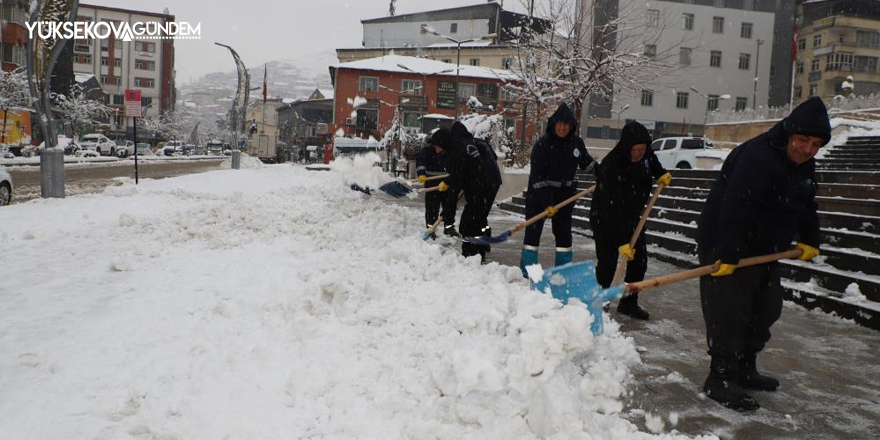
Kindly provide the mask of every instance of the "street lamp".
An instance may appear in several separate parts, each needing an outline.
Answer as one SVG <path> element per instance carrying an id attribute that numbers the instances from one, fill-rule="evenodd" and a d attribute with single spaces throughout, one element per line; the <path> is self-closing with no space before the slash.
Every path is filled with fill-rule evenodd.
<path id="1" fill-rule="evenodd" d="M 621 114 L 628 110 L 629 106 L 629 104 L 627 104 L 619 110 L 615 111 L 613 110 L 611 111 L 617 114 L 617 124 L 618 130 L 620 127 L 620 120 Z"/>
<path id="2" fill-rule="evenodd" d="M 478 38 L 473 38 L 464 40 L 460 40 L 438 33 L 434 28 L 429 25 L 422 25 L 421 28 L 424 32 L 449 40 L 457 45 L 456 77 L 455 80 L 455 98 L 454 102 L 455 108 L 455 120 L 458 120 L 459 112 L 459 81 L 460 59 L 461 44 L 482 40 L 486 38 L 493 38 L 498 34 L 491 33 Z"/>
<path id="3" fill-rule="evenodd" d="M 757 100 L 756 101 L 757 93 L 757 89 L 759 77 L 758 66 L 759 68 L 760 54 L 760 46 L 764 43 L 764 39 L 756 39 L 756 46 L 757 47 L 756 54 L 756 65 L 754 82 L 753 99 L 753 110 L 756 110 Z"/>
<path id="4" fill-rule="evenodd" d="M 704 117 L 704 122 L 703 126 L 704 130 L 703 133 L 705 137 L 706 132 L 706 128 L 708 119 L 708 114 L 710 110 L 710 106 L 712 98 L 711 98 L 691 85 L 690 90 L 696 93 L 705 99 L 706 99 L 707 103 L 705 112 Z M 725 94 L 717 97 L 718 100 L 726 100 L 731 98 L 731 95 Z"/>

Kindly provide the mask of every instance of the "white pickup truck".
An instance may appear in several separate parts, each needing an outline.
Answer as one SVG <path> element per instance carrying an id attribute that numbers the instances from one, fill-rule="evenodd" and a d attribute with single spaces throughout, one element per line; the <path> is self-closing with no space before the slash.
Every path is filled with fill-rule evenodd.
<path id="1" fill-rule="evenodd" d="M 665 169 L 692 169 L 697 168 L 697 155 L 704 152 L 708 149 L 713 149 L 714 146 L 710 140 L 704 138 L 690 137 L 668 137 L 655 140 L 650 146 Z"/>

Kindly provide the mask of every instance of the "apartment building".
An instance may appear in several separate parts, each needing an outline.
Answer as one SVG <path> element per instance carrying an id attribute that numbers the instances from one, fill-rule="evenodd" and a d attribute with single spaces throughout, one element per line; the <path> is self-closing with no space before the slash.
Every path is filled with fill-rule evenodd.
<path id="1" fill-rule="evenodd" d="M 124 118 L 124 90 L 129 89 L 140 89 L 142 94 L 142 105 L 145 116 L 156 116 L 174 109 L 175 97 L 174 39 L 155 39 L 151 40 L 133 39 L 129 41 L 116 40 L 112 33 L 108 38 L 99 40 L 75 40 L 73 50 L 73 72 L 95 75 L 108 97 L 108 105 L 119 111 L 110 118 L 110 133 L 119 136 L 129 136 L 133 129 L 131 118 Z M 125 22 L 132 25 L 139 22 L 154 22 L 165 23 L 174 22 L 175 18 L 166 11 L 158 13 L 84 4 L 79 4 L 76 21 L 91 22 Z"/>

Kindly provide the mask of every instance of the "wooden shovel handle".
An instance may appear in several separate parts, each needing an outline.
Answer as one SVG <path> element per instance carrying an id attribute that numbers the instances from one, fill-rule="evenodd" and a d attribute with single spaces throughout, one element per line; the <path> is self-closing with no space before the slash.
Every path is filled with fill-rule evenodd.
<path id="1" fill-rule="evenodd" d="M 417 190 L 421 193 L 426 193 L 430 192 L 439 191 L 439 184 L 438 186 L 427 188 L 423 188 L 419 190 Z"/>
<path id="2" fill-rule="evenodd" d="M 573 202 L 582 197 L 591 193 L 596 189 L 595 184 L 561 202 L 555 205 L 553 208 L 557 210 Z M 538 214 L 509 230 L 512 234 L 527 227 L 532 224 L 545 218 L 548 214 L 546 210 L 545 210 Z"/>
<path id="3" fill-rule="evenodd" d="M 625 285 L 630 294 L 653 288 L 659 287 L 678 282 L 711 274 L 719 269 L 720 265 L 717 261 L 714 265 L 708 265 L 688 270 Z M 800 257 L 803 252 L 799 249 L 793 249 L 787 251 L 742 259 L 737 266 L 738 268 L 768 263 L 782 259 L 791 259 Z"/>
<path id="4" fill-rule="evenodd" d="M 629 243 L 630 248 L 634 248 L 639 236 L 654 205 L 658 199 L 661 191 L 667 186 L 659 182 L 654 192 L 652 197 L 644 210 Z M 616 285 L 622 278 L 628 261 L 626 257 L 620 254 L 618 263 L 611 285 Z"/>
<path id="5" fill-rule="evenodd" d="M 427 234 L 431 235 L 434 231 L 435 232 L 442 220 L 442 216 L 438 216 L 437 220 L 427 229 Z"/>
<path id="6" fill-rule="evenodd" d="M 434 180 L 443 179 L 450 176 L 449 175 L 448 173 L 444 174 L 432 176 L 426 178 L 426 181 L 430 181 Z M 408 181 L 412 184 L 420 183 L 418 179 L 413 179 Z"/>

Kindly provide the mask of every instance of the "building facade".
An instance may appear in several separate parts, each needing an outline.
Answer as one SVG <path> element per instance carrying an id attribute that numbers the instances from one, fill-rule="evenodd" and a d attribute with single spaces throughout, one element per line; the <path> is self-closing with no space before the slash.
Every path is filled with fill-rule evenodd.
<path id="1" fill-rule="evenodd" d="M 877 64 L 880 59 L 880 4 L 875 1 L 845 1 L 839 2 L 819 1 L 806 3 L 801 6 L 802 26 L 797 41 L 797 54 L 793 94 L 794 104 L 800 103 L 812 96 L 817 96 L 830 103 L 835 96 L 849 93 L 842 87 L 851 75 L 852 93 L 860 95 L 880 94 L 880 71 Z"/>
<path id="2" fill-rule="evenodd" d="M 108 105 L 117 111 L 110 119 L 110 130 L 113 135 L 130 137 L 133 129 L 131 118 L 124 118 L 124 90 L 129 89 L 140 89 L 142 94 L 142 104 L 145 116 L 157 116 L 174 109 L 176 96 L 175 90 L 174 39 L 140 40 L 124 41 L 116 40 L 112 34 L 108 38 L 96 41 L 84 40 L 73 40 L 73 68 L 76 73 L 92 74 L 97 78 L 108 97 Z M 156 22 L 165 23 L 174 22 L 175 17 L 167 13 L 157 13 L 83 4 L 80 4 L 77 13 L 77 21 L 129 23 L 144 22 Z"/>
<path id="3" fill-rule="evenodd" d="M 334 95 L 333 121 L 329 128 L 329 132 L 352 137 L 381 139 L 392 126 L 395 114 L 399 115 L 403 128 L 410 132 L 422 132 L 422 118 L 447 118 L 455 115 L 457 102 L 460 115 L 468 112 L 466 104 L 473 97 L 478 100 L 485 112 L 503 115 L 506 127 L 514 127 L 517 139 L 521 132 L 521 105 L 516 100 L 515 94 L 504 86 L 509 83 L 516 84 L 516 79 L 507 71 L 490 69 L 483 67 L 461 66 L 457 99 L 455 91 L 455 68 L 443 62 L 395 55 L 381 57 L 330 66 L 331 78 L 335 87 Z M 527 139 L 532 140 L 536 131 L 531 119 L 526 126 Z"/>
<path id="4" fill-rule="evenodd" d="M 14 70 L 19 67 L 25 66 L 26 62 L 26 47 L 28 36 L 28 32 L 25 25 L 29 18 L 29 2 L 26 0 L 7 0 L 0 3 L 0 20 L 2 20 L 2 38 L 0 38 L 0 65 L 2 65 L 2 71 L 6 72 Z"/>
<path id="5" fill-rule="evenodd" d="M 304 147 L 310 145 L 322 146 L 330 142 L 332 132 L 328 129 L 333 120 L 334 99 L 324 97 L 317 99 L 306 99 L 287 103 L 277 110 L 280 133 L 280 139 L 288 145 L 293 146 L 298 154 L 298 147 Z"/>

